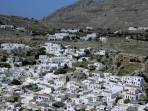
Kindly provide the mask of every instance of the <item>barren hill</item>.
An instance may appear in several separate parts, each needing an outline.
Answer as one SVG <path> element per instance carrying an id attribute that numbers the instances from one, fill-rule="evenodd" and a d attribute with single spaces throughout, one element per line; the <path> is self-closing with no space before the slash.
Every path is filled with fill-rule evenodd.
<path id="1" fill-rule="evenodd" d="M 148 26 L 148 0 L 79 0 L 78 2 L 74 4 L 67 7 L 65 7 L 56 11 L 56 12 L 49 16 L 44 18 L 43 21 L 43 23 L 50 25 L 48 26 L 59 27 L 76 27 L 91 26 L 99 28 L 101 27 L 106 28 L 116 28 L 114 29 L 122 28 L 126 28 L 130 26 Z"/>
<path id="2" fill-rule="evenodd" d="M 19 27 L 25 27 L 25 28 L 34 30 L 35 29 L 45 29 L 48 28 L 39 21 L 32 18 L 32 19 L 22 17 L 18 16 L 12 16 L 4 15 L 0 15 L 0 25 L 13 25 Z"/>

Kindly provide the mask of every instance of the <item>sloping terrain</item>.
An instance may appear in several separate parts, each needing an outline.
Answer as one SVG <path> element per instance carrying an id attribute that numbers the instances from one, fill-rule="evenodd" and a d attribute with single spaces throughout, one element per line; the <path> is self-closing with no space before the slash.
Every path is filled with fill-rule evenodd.
<path id="1" fill-rule="evenodd" d="M 114 29 L 122 28 L 126 28 L 130 26 L 148 26 L 148 1 L 146 0 L 79 0 L 78 2 L 74 4 L 67 7 L 65 7 L 56 11 L 56 12 L 49 16 L 44 18 L 43 21 L 44 24 L 48 24 L 49 26 L 58 27 L 76 27 L 91 26 L 99 28 L 101 27 L 106 28 L 116 28 Z"/>
<path id="2" fill-rule="evenodd" d="M 46 40 L 46 37 L 40 36 L 42 35 L 38 36 L 37 35 L 34 39 L 34 36 L 31 36 L 31 32 L 34 31 L 36 31 L 43 32 L 43 33 L 49 30 L 51 30 L 40 22 L 40 21 L 33 19 L 26 18 L 22 17 L 14 16 L 0 15 L 0 25 L 12 25 L 16 27 L 25 27 L 26 31 L 24 32 L 19 31 L 12 29 L 7 28 L 5 29 L 0 29 L 0 43 L 10 42 L 19 43 L 23 43 L 31 45 L 37 45 L 41 43 L 45 40 Z"/>
<path id="3" fill-rule="evenodd" d="M 0 15 L 0 25 L 13 25 L 19 27 L 24 27 L 28 29 L 35 30 L 39 29 L 43 29 L 43 30 L 47 28 L 48 27 L 46 27 L 39 21 L 32 18 L 32 19 L 22 17 L 16 16 L 10 16 L 4 15 Z"/>

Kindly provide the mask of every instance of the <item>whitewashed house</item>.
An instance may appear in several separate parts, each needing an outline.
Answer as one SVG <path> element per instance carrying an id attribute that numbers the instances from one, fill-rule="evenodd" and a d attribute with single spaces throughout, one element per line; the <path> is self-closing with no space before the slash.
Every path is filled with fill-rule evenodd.
<path id="1" fill-rule="evenodd" d="M 106 107 L 105 105 L 98 105 L 100 106 L 96 106 L 96 111 L 104 111 Z"/>
<path id="2" fill-rule="evenodd" d="M 96 70 L 101 70 L 105 67 L 104 66 L 103 64 L 99 62 L 96 62 L 93 64 L 96 68 Z"/>
<path id="3" fill-rule="evenodd" d="M 33 94 L 23 94 L 25 95 L 21 95 L 21 103 L 24 104 L 28 105 L 29 104 L 32 99 L 33 101 Z"/>
<path id="4" fill-rule="evenodd" d="M 41 47 L 44 47 L 45 48 L 47 53 L 57 55 L 58 53 L 59 55 L 62 49 L 61 46 L 62 45 L 50 43 L 46 43 Z"/>
<path id="5" fill-rule="evenodd" d="M 126 85 L 130 85 L 139 86 L 143 86 L 145 82 L 143 77 L 135 76 L 123 76 L 121 79 L 122 83 Z"/>
<path id="6" fill-rule="evenodd" d="M 40 85 L 37 85 L 42 89 L 37 93 L 42 94 L 51 94 L 52 90 L 51 87 L 47 87 L 45 84 L 47 84 L 47 82 L 43 80 L 43 81 L 40 82 L 46 83 L 43 85 L 38 84 Z"/>
<path id="7" fill-rule="evenodd" d="M 68 65 L 68 59 L 64 59 L 67 57 L 54 57 L 50 58 L 46 55 L 40 55 L 39 58 L 40 65 L 39 63 L 38 68 L 39 68 L 43 70 L 47 71 L 55 69 L 55 70 L 59 68 L 60 65 L 61 67 L 63 63 L 63 67 L 65 62 L 65 65 L 67 63 Z"/>
<path id="8" fill-rule="evenodd" d="M 123 98 L 126 99 L 134 101 L 138 100 L 140 96 L 139 94 L 133 95 L 135 94 L 125 93 L 124 91 L 123 96 Z"/>
<path id="9" fill-rule="evenodd" d="M 127 99 L 135 101 L 140 99 L 141 94 L 143 94 L 142 91 L 143 93 L 142 87 L 135 86 L 127 85 L 125 86 L 124 87 L 124 92 L 122 94 L 124 99 Z"/>
<path id="10" fill-rule="evenodd" d="M 114 106 L 112 110 L 111 108 L 111 111 L 127 111 L 127 110 L 129 106 L 127 105 L 116 105 L 118 106 Z"/>
<path id="11" fill-rule="evenodd" d="M 52 41 L 59 40 L 63 40 L 65 36 L 66 37 L 69 36 L 69 33 L 56 33 L 53 35 L 49 35 L 48 33 L 48 40 Z"/>
<path id="12" fill-rule="evenodd" d="M 41 63 L 45 63 L 49 61 L 49 57 L 46 55 L 39 55 L 39 60 Z"/>
<path id="13" fill-rule="evenodd" d="M 86 40 L 84 41 L 91 40 L 95 40 L 97 38 L 97 34 L 95 33 L 91 33 L 93 34 L 87 34 L 86 36 L 82 37 L 81 36 L 81 40 Z"/>
<path id="14" fill-rule="evenodd" d="M 4 104 L 6 105 L 4 109 L 0 109 L 3 111 L 11 111 L 15 110 L 15 104 L 7 103 Z"/>
<path id="15" fill-rule="evenodd" d="M 76 52 L 74 53 L 74 57 L 75 55 L 78 56 L 84 56 L 85 54 L 85 48 L 80 48 L 82 49 L 76 50 Z"/>
<path id="16" fill-rule="evenodd" d="M 73 92 L 77 90 L 78 88 L 79 90 L 79 84 L 74 81 L 69 81 L 66 85 L 66 87 L 68 90 L 69 91 L 72 93 Z"/>
<path id="17" fill-rule="evenodd" d="M 0 25 L 0 28 L 3 29 L 13 29 L 15 27 L 12 25 Z"/>
<path id="18" fill-rule="evenodd" d="M 138 30 L 148 30 L 148 27 L 138 27 Z"/>
<path id="19" fill-rule="evenodd" d="M 72 98 L 72 103 L 73 101 L 75 105 L 79 105 L 84 103 L 82 98 Z"/>
<path id="20" fill-rule="evenodd" d="M 25 27 L 16 27 L 15 29 L 18 31 L 25 32 L 26 31 Z"/>
<path id="21" fill-rule="evenodd" d="M 92 80 L 90 79 L 88 80 L 86 80 L 82 81 L 82 83 L 86 88 L 86 89 L 90 90 L 94 90 L 100 88 L 98 86 L 92 78 Z"/>
<path id="22" fill-rule="evenodd" d="M 66 82 L 66 76 L 61 74 L 59 75 L 53 75 L 51 76 L 51 80 L 53 80 L 53 87 L 56 89 L 64 86 Z"/>
<path id="23" fill-rule="evenodd" d="M 19 49 L 29 49 L 30 47 L 24 44 L 10 43 L 2 43 L 0 46 L 2 49 L 8 51 L 6 52 L 11 52 L 12 50 Z"/>
<path id="24" fill-rule="evenodd" d="M 66 107 L 64 111 L 75 111 L 74 107 L 75 106 L 69 103 L 68 104 L 67 102 Z"/>
<path id="25" fill-rule="evenodd" d="M 8 73 L 9 69 L 8 71 L 8 68 L 4 68 L 0 67 L 0 74 Z"/>
<path id="26" fill-rule="evenodd" d="M 128 31 L 136 31 L 139 30 L 135 27 L 130 27 L 129 26 Z"/>
<path id="27" fill-rule="evenodd" d="M 95 53 L 93 54 L 97 55 L 104 56 L 106 55 L 106 51 L 104 50 L 100 50 Z"/>
<path id="28" fill-rule="evenodd" d="M 100 37 L 99 40 L 103 43 L 107 43 L 107 37 Z"/>
<path id="29" fill-rule="evenodd" d="M 72 59 L 70 59 L 65 56 L 56 56 L 58 57 L 54 57 L 50 58 L 50 62 L 54 64 L 59 64 L 57 65 L 63 66 L 67 65 L 68 67 L 72 67 L 72 63 L 73 63 Z"/>
<path id="30" fill-rule="evenodd" d="M 79 32 L 80 29 L 61 29 L 61 32 L 66 33 L 75 33 Z"/>
<path id="31" fill-rule="evenodd" d="M 93 30 L 93 27 L 87 26 L 86 29 L 89 30 Z"/>
<path id="32" fill-rule="evenodd" d="M 103 89 L 102 93 L 102 97 L 103 95 L 106 99 L 107 104 L 111 107 L 112 107 L 115 102 L 116 98 L 120 95 L 123 90 L 123 86 L 121 85 L 119 85 L 114 83 L 108 82 L 110 83 L 105 83 L 104 85 L 105 89 Z"/>
<path id="33" fill-rule="evenodd" d="M 127 86 L 124 86 L 124 91 L 125 89 L 126 93 L 135 95 L 139 93 L 142 93 L 143 89 L 142 91 L 142 87 L 133 86 L 129 85 L 125 85 Z"/>
<path id="34" fill-rule="evenodd" d="M 51 100 L 51 96 L 48 94 L 36 94 L 35 93 L 34 98 L 37 102 L 40 102 L 45 101 L 43 102 L 47 101 L 46 102 Z"/>

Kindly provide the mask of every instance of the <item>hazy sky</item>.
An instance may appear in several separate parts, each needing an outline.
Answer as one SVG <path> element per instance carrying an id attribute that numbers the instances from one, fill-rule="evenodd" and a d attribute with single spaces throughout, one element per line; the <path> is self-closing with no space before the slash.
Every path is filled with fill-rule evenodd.
<path id="1" fill-rule="evenodd" d="M 32 18 L 40 19 L 50 14 L 60 8 L 64 6 L 66 6 L 72 4 L 78 0 L 0 0 L 0 14 L 13 15 L 22 16 Z"/>

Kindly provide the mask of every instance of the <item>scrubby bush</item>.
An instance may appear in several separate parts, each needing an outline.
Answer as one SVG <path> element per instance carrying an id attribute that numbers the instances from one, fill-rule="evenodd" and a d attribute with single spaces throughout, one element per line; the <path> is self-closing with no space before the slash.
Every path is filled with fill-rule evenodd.
<path id="1" fill-rule="evenodd" d="M 11 81 L 11 84 L 14 85 L 21 85 L 21 82 L 19 80 L 15 79 Z"/>
<path id="2" fill-rule="evenodd" d="M 11 68 L 11 65 L 8 63 L 0 63 L 0 67 Z"/>
<path id="3" fill-rule="evenodd" d="M 131 101 L 129 99 L 125 99 L 124 102 L 126 104 L 130 103 Z"/>

